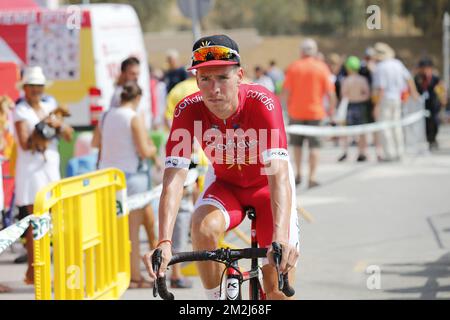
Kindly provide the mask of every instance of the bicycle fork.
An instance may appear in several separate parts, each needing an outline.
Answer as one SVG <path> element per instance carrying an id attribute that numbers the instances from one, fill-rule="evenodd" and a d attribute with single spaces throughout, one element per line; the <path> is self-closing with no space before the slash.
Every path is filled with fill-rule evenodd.
<path id="1" fill-rule="evenodd" d="M 227 275 L 226 284 L 226 299 L 229 300 L 242 300 L 241 289 L 241 276 L 237 270 L 239 270 L 238 262 L 237 261 L 233 261 L 231 265 L 232 266 L 227 267 L 227 272 L 226 270 Z"/>

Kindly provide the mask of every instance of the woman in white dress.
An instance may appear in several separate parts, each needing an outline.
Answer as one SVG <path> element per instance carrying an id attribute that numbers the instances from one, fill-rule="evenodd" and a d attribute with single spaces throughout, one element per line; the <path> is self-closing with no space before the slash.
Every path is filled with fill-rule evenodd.
<path id="1" fill-rule="evenodd" d="M 47 149 L 42 152 L 36 152 L 32 150 L 30 139 L 36 124 L 45 119 L 45 122 L 58 131 L 65 139 L 70 140 L 71 128 L 63 123 L 60 119 L 53 117 L 49 117 L 50 113 L 57 108 L 56 100 L 51 97 L 44 95 L 44 88 L 46 83 L 46 79 L 40 67 L 33 67 L 26 69 L 21 84 L 23 85 L 24 97 L 18 100 L 13 114 L 15 131 L 15 138 L 17 146 L 17 154 L 15 184 L 15 203 L 19 208 L 19 215 L 21 219 L 28 215 L 33 213 L 33 206 L 37 192 L 50 183 L 60 179 L 59 167 L 60 159 L 57 147 L 57 139 L 55 138 L 49 141 Z M 28 261 L 28 267 L 25 277 L 25 283 L 30 284 L 34 284 L 33 256 L 33 240 L 31 227 L 25 232 Z"/>

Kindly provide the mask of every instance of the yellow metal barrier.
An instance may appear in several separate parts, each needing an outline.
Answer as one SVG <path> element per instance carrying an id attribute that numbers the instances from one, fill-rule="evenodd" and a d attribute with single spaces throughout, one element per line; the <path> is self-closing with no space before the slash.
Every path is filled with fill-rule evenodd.
<path id="1" fill-rule="evenodd" d="M 52 224 L 51 232 L 34 242 L 35 296 L 37 300 L 62 299 L 76 300 L 87 299 L 118 299 L 128 287 L 130 279 L 130 246 L 128 223 L 128 213 L 124 201 L 126 197 L 126 182 L 124 173 L 117 169 L 106 169 L 79 176 L 61 180 L 51 184 L 39 191 L 36 197 L 34 208 L 34 215 L 40 216 L 50 212 Z M 52 237 L 53 253 L 53 285 L 52 282 L 50 237 Z M 52 285 L 54 289 L 52 298 Z"/>

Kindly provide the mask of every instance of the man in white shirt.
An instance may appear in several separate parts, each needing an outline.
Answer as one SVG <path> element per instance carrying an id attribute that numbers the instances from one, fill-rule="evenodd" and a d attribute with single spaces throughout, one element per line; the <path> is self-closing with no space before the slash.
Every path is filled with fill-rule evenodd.
<path id="1" fill-rule="evenodd" d="M 130 57 L 121 62 L 121 72 L 117 81 L 115 85 L 113 94 L 111 98 L 110 104 L 110 108 L 119 107 L 120 105 L 120 96 L 122 92 L 122 86 L 129 81 L 139 82 L 138 81 L 140 74 L 140 61 L 135 57 Z M 144 118 L 146 129 L 149 130 L 151 129 L 151 122 L 152 124 L 151 114 L 150 110 L 145 110 L 146 106 L 143 102 L 145 97 L 141 101 L 138 107 L 137 112 Z"/>
<path id="2" fill-rule="evenodd" d="M 411 75 L 402 62 L 395 58 L 395 52 L 389 45 L 380 42 L 375 44 L 374 48 L 375 52 L 375 58 L 378 62 L 373 74 L 373 83 L 374 95 L 376 98 L 376 103 L 374 109 L 374 118 L 378 121 L 401 121 L 401 96 L 403 91 L 408 88 L 413 98 L 418 100 L 418 94 Z M 382 144 L 384 155 L 386 161 L 401 160 L 404 154 L 404 139 L 401 124 L 393 128 L 385 130 L 381 132 Z"/>

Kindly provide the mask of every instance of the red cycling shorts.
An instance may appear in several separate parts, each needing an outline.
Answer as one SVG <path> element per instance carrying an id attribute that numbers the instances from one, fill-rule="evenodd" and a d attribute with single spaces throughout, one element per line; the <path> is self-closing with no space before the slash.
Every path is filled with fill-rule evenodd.
<path id="1" fill-rule="evenodd" d="M 256 234 L 259 247 L 267 247 L 271 245 L 273 232 L 273 222 L 270 197 L 269 185 L 247 188 L 241 188 L 220 180 L 215 180 L 210 183 L 205 185 L 206 188 L 204 192 L 199 198 L 196 204 L 196 208 L 205 205 L 211 205 L 219 209 L 223 214 L 226 224 L 226 231 L 230 230 L 238 226 L 244 220 L 245 216 L 244 208 L 250 206 L 254 208 L 256 212 Z M 298 248 L 298 219 L 295 205 L 292 205 L 289 238 L 289 243 Z M 293 197 L 295 199 L 295 188 L 294 190 Z M 294 199 L 293 204 L 296 204 Z"/>

